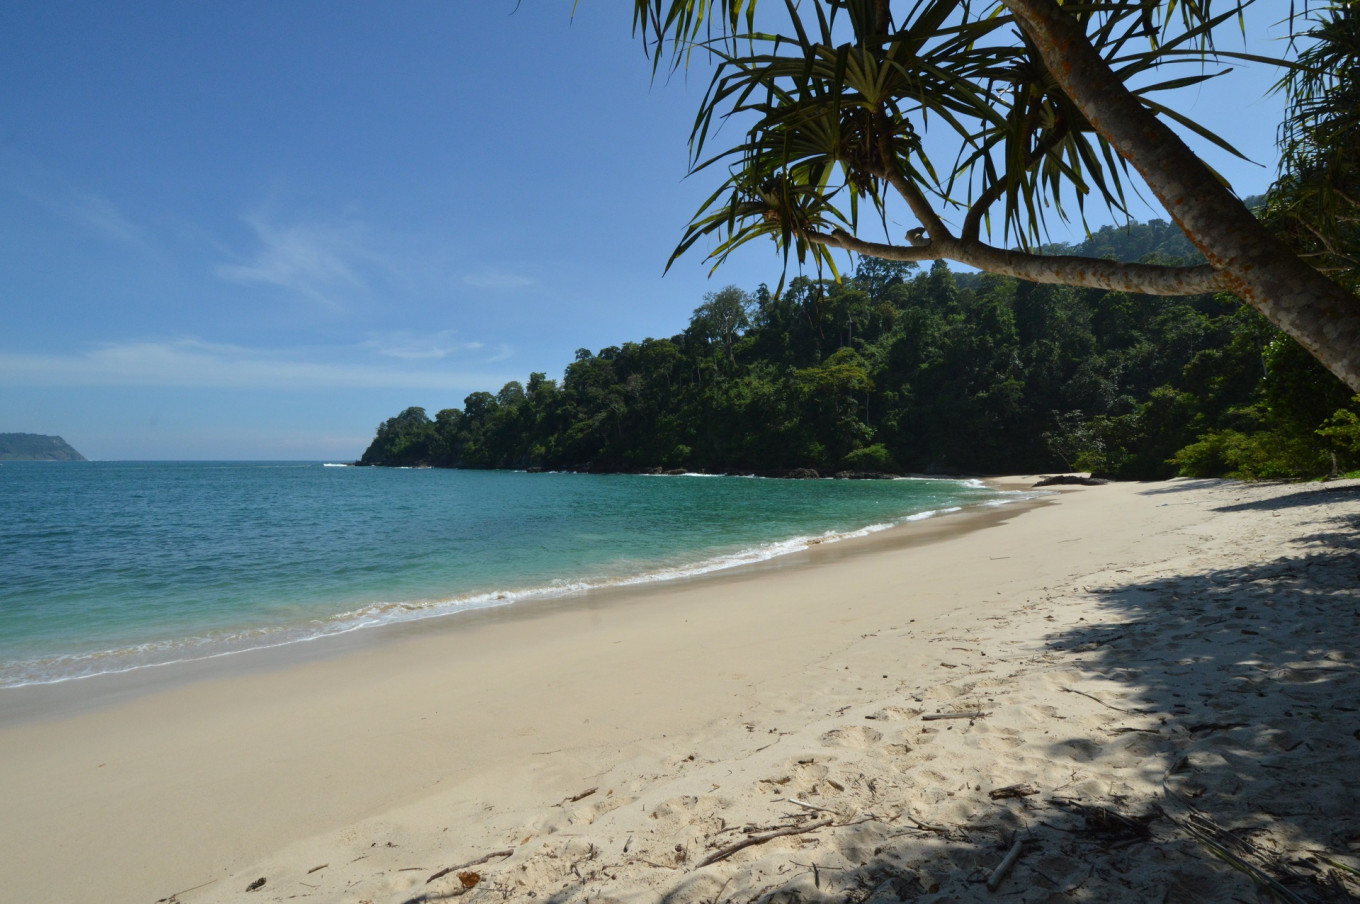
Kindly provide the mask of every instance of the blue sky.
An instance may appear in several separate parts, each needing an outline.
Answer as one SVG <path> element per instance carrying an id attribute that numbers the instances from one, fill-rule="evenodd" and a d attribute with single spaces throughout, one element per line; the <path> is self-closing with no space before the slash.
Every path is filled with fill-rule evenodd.
<path id="1" fill-rule="evenodd" d="M 708 175 L 685 180 L 689 127 L 707 82 L 699 72 L 653 82 L 624 3 L 561 0 L 409 0 L 399 3 L 322 2 L 6 0 L 0 17 L 0 431 L 60 434 L 91 459 L 355 459 L 380 421 L 413 404 L 435 411 L 538 370 L 557 378 L 575 350 L 677 333 L 708 290 L 778 281 L 781 263 L 771 246 L 750 247 L 711 279 L 699 253 L 683 259 L 663 279 L 663 268 L 691 213 L 715 186 Z M 1176 107 L 1226 135 L 1261 166 L 1208 155 L 1243 195 L 1261 192 L 1270 180 L 1280 99 L 1263 97 L 1276 73 L 1250 67 L 1180 96 Z M 1262 0 L 1247 15 L 1252 50 L 1281 52 L 1264 38 L 1267 26 L 1288 14 L 1286 0 Z"/>

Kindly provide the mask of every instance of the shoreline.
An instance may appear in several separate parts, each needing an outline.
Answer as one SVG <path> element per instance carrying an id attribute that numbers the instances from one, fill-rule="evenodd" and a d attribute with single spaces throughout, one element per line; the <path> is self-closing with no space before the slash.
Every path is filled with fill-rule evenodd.
<path id="1" fill-rule="evenodd" d="M 879 535 L 808 549 L 804 561 L 585 598 L 547 613 L 468 620 L 456 630 L 400 625 L 386 641 L 272 669 L 216 676 L 69 714 L 0 727 L 0 850 L 6 850 L 7 891 L 22 900 L 277 901 L 535 900 L 698 901 L 891 900 L 989 900 L 982 883 L 1016 839 L 1025 842 L 1006 891 L 1027 889 L 1024 900 L 1152 900 L 1226 901 L 1252 896 L 1250 882 L 1156 820 L 1149 840 L 1103 845 L 1080 808 L 1100 806 L 1138 821 L 1157 803 L 1186 800 L 1270 850 L 1317 852 L 1359 866 L 1345 838 L 1360 840 L 1360 785 L 1350 769 L 1360 716 L 1335 706 L 1358 697 L 1355 557 L 1360 483 L 1290 486 L 1179 481 L 1070 488 L 966 530 L 932 518 L 915 542 L 895 545 Z M 790 830 L 702 867 L 736 840 Z M 435 872 L 505 850 L 485 862 L 426 883 Z M 929 722 L 924 715 L 988 714 Z"/>
<path id="2" fill-rule="evenodd" d="M 806 545 L 736 563 L 704 568 L 711 560 L 701 560 L 673 575 L 646 574 L 632 578 L 612 580 L 560 592 L 526 590 L 518 597 L 502 602 L 420 614 L 277 643 L 176 660 L 140 664 L 123 669 L 0 688 L 0 728 L 28 721 L 70 715 L 191 683 L 279 669 L 340 656 L 420 632 L 458 630 L 466 623 L 546 616 L 557 610 L 582 605 L 610 605 L 612 601 L 709 580 L 743 579 L 750 573 L 814 563 L 834 553 L 849 554 L 924 542 L 974 529 L 974 518 L 989 524 L 995 511 L 1006 510 L 1009 517 L 1042 500 L 1051 490 L 1044 490 L 1024 499 L 993 501 L 912 517 L 894 523 L 869 526 L 828 538 L 812 538 Z M 1023 478 L 977 478 L 999 492 L 1031 492 L 1033 479 Z"/>

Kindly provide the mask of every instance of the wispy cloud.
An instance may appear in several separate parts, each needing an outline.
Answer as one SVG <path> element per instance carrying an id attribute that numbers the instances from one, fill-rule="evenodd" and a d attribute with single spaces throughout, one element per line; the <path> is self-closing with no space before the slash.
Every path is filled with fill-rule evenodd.
<path id="1" fill-rule="evenodd" d="M 536 285 L 537 280 L 526 275 L 493 269 L 487 269 L 463 276 L 463 283 L 475 288 L 494 290 L 514 290 Z"/>
<path id="2" fill-rule="evenodd" d="M 32 160 L 17 158 L 11 154 L 0 161 L 0 179 L 15 193 L 52 214 L 91 233 L 100 238 L 148 252 L 154 250 L 145 230 L 111 200 L 103 195 L 78 187 L 62 175 Z"/>
<path id="3" fill-rule="evenodd" d="M 473 387 L 499 386 L 511 376 L 488 367 L 497 360 L 495 355 L 467 361 L 457 368 L 428 366 L 418 357 L 385 361 L 361 360 L 376 348 L 258 349 L 186 339 L 167 341 L 137 341 L 99 346 L 79 353 L 52 354 L 0 353 L 0 384 L 15 386 L 149 386 L 206 389 L 275 390 L 352 389 L 405 389 L 458 391 Z"/>
<path id="4" fill-rule="evenodd" d="M 406 331 L 397 331 L 380 334 L 362 343 L 360 347 L 381 356 L 406 360 L 439 360 L 475 354 L 485 349 L 484 343 L 459 340 L 457 331 L 449 330 L 427 335 Z"/>
<path id="5" fill-rule="evenodd" d="M 81 193 L 72 195 L 68 198 L 64 213 L 70 220 L 87 227 L 97 234 L 114 241 L 148 251 L 153 250 L 144 230 L 125 215 L 111 201 L 98 195 Z"/>
<path id="6" fill-rule="evenodd" d="M 240 262 L 219 264 L 213 269 L 216 276 L 229 281 L 278 287 L 316 302 L 335 305 L 344 293 L 368 288 L 368 282 L 360 273 L 374 267 L 385 267 L 385 257 L 376 251 L 367 227 L 357 222 L 296 221 L 282 224 L 262 214 L 245 218 L 257 241 L 257 247 Z"/>

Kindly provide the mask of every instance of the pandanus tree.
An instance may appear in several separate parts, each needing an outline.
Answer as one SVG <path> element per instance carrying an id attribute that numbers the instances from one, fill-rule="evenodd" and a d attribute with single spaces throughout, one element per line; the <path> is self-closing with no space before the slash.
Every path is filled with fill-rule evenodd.
<path id="1" fill-rule="evenodd" d="M 1360 288 L 1360 3 L 1346 2 L 1316 13 L 1297 63 L 1279 85 L 1289 100 L 1279 142 L 1283 155 L 1281 177 L 1269 192 L 1266 219 L 1308 262 L 1354 290 Z"/>
<path id="2" fill-rule="evenodd" d="M 1162 295 L 1232 291 L 1298 341 L 1348 385 L 1360 392 L 1360 298 L 1316 269 L 1265 228 L 1175 130 L 1193 132 L 1234 153 L 1228 144 L 1160 101 L 1167 92 L 1211 79 L 1207 61 L 1262 58 L 1215 48 L 1214 29 L 1238 19 L 1252 0 L 961 0 L 787 0 L 757 27 L 756 0 L 635 0 L 634 24 L 658 66 L 667 53 L 677 66 L 697 51 L 714 54 L 718 63 L 692 129 L 692 172 L 726 166 L 726 179 L 699 209 L 675 252 L 677 256 L 704 239 L 717 266 L 737 247 L 761 237 L 835 272 L 835 249 L 893 261 L 948 260 L 1027 280 Z M 1130 167 L 1206 258 L 1202 266 L 1157 266 L 1041 253 L 1047 210 L 1062 216 L 1091 199 L 1122 211 Z M 916 223 L 899 238 L 887 227 L 903 204 Z M 935 132 L 945 132 L 955 150 L 945 164 Z M 867 237 L 861 219 L 881 225 L 882 239 Z M 711 147 L 735 128 L 741 135 L 731 147 Z M 1194 64 L 1183 76 L 1170 68 L 1179 63 Z"/>

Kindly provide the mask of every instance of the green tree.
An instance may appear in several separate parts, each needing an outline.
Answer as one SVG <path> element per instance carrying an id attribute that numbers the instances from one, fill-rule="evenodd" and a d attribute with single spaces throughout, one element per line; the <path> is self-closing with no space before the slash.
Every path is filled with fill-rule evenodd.
<path id="1" fill-rule="evenodd" d="M 691 318 L 691 327 L 697 334 L 721 347 L 729 363 L 734 363 L 733 348 L 737 340 L 750 325 L 749 313 L 754 303 L 748 294 L 735 286 L 728 286 L 718 291 L 706 293 L 703 304 L 696 309 Z"/>
<path id="2" fill-rule="evenodd" d="M 1266 218 L 1305 258 L 1354 290 L 1360 289 L 1360 3 L 1340 2 L 1316 14 L 1299 57 L 1300 67 L 1291 71 L 1280 84 L 1290 104 L 1279 135 L 1282 154 L 1280 177 L 1267 195 Z"/>
<path id="3" fill-rule="evenodd" d="M 834 269 L 833 248 L 896 261 L 948 259 L 1023 279 L 1161 295 L 1233 291 L 1300 343 L 1354 390 L 1360 390 L 1360 299 L 1307 264 L 1263 226 L 1167 123 L 1222 141 L 1160 103 L 1157 93 L 1198 83 L 1214 76 L 1201 67 L 1180 78 L 1158 78 L 1167 65 L 1244 56 L 1215 50 L 1211 32 L 1252 3 L 1203 0 L 1116 0 L 1090 5 L 1048 0 L 1004 0 L 979 6 L 964 0 L 919 0 L 895 15 L 889 0 L 820 0 L 787 7 L 786 33 L 756 26 L 756 0 L 634 0 L 634 23 L 658 65 L 668 46 L 678 66 L 698 45 L 714 52 L 720 61 L 695 122 L 692 140 L 694 171 L 725 164 L 729 174 L 694 219 L 676 251 L 678 256 L 701 238 L 716 237 L 716 261 L 759 236 Z M 1208 261 L 1188 266 L 1132 263 L 1016 250 L 982 241 L 983 226 L 1027 247 L 1038 243 L 1048 207 L 1064 215 L 1065 191 L 1121 209 L 1125 160 Z M 861 204 L 886 223 L 891 192 L 918 221 L 903 243 L 869 241 L 858 235 Z M 953 132 L 960 148 L 953 168 L 939 168 L 927 157 L 920 136 L 928 125 Z M 736 145 L 711 151 L 715 123 L 733 117 L 752 124 Z M 967 197 L 957 229 L 945 222 L 956 198 Z"/>

